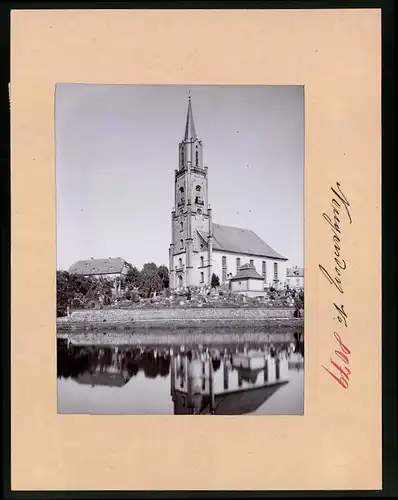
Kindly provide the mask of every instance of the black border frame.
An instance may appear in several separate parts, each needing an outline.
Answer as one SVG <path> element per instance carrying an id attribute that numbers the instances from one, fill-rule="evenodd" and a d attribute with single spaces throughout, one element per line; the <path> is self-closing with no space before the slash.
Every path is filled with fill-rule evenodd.
<path id="1" fill-rule="evenodd" d="M 3 499 L 55 499 L 150 498 L 154 499 L 177 498 L 333 498 L 343 497 L 354 498 L 384 498 L 397 496 L 398 490 L 397 472 L 398 468 L 397 451 L 397 322 L 396 304 L 397 300 L 397 221 L 393 203 L 397 193 L 395 157 L 395 100 L 394 47 L 395 35 L 394 0 L 375 1 L 279 0 L 258 1 L 200 2 L 61 2 L 0 2 L 0 30 L 1 50 L 3 102 L 1 117 L 7 132 L 1 135 L 1 182 L 1 201 L 6 210 L 2 210 L 1 225 L 1 264 L 2 310 L 1 314 L 2 336 L 2 365 L 3 415 L 2 424 L 3 444 L 2 448 L 3 462 Z M 10 301 L 10 119 L 8 100 L 8 83 L 10 79 L 10 10 L 32 9 L 104 9 L 277 9 L 331 9 L 338 8 L 351 9 L 366 8 L 381 9 L 382 15 L 382 299 L 382 368 L 383 390 L 382 416 L 383 434 L 383 489 L 375 491 L 360 490 L 339 491 L 135 491 L 11 491 L 11 448 L 10 429 L 11 425 L 10 362 L 10 338 L 11 334 Z"/>

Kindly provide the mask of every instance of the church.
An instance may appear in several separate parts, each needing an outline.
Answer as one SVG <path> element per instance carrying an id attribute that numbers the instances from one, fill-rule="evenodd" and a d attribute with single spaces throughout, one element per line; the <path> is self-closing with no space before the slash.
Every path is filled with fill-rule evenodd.
<path id="1" fill-rule="evenodd" d="M 208 198 L 208 167 L 203 165 L 203 144 L 196 133 L 192 109 L 191 96 L 189 97 L 184 137 L 179 146 L 179 164 L 174 173 L 174 206 L 171 216 L 171 242 L 169 252 L 170 287 L 174 289 L 209 286 L 213 273 L 220 279 L 220 283 L 225 284 L 237 276 L 242 266 L 253 268 L 263 280 L 260 287 L 262 291 L 267 287 L 279 288 L 285 284 L 287 258 L 279 254 L 250 229 L 221 225 L 214 222 Z"/>

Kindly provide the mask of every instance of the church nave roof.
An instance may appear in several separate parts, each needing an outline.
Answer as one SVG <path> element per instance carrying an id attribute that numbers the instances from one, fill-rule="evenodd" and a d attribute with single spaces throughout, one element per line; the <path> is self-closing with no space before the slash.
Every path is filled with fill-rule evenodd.
<path id="1" fill-rule="evenodd" d="M 281 260 L 289 260 L 278 253 L 265 242 L 255 233 L 252 230 L 213 223 L 212 225 L 213 239 L 213 250 L 218 251 L 227 251 L 239 254 L 258 256 L 271 258 Z M 201 237 L 206 240 L 208 234 L 202 231 L 198 231 Z"/>

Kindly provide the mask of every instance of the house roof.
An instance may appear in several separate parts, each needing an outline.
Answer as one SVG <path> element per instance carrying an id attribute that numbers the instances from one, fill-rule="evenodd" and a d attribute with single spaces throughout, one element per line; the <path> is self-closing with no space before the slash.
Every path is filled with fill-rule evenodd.
<path id="1" fill-rule="evenodd" d="M 302 268 L 294 267 L 292 268 L 287 268 L 286 273 L 287 277 L 304 277 L 304 269 Z"/>
<path id="2" fill-rule="evenodd" d="M 255 233 L 252 230 L 212 223 L 213 241 L 213 250 L 220 251 L 227 251 L 244 255 L 249 255 L 272 258 L 282 260 L 289 260 L 278 253 L 266 243 Z M 206 242 L 208 234 L 202 231 L 197 231 Z"/>
<path id="3" fill-rule="evenodd" d="M 240 415 L 254 412 L 272 396 L 272 395 L 288 382 L 286 381 L 280 381 L 275 383 L 268 383 L 260 386 L 219 393 L 214 395 L 214 415 Z M 174 414 L 186 414 L 193 412 L 187 406 L 185 402 L 188 395 L 187 392 L 176 390 L 174 400 Z M 197 406 L 197 413 L 201 415 L 208 415 L 210 412 L 210 399 L 207 394 L 200 396 L 196 402 Z"/>
<path id="4" fill-rule="evenodd" d="M 258 274 L 253 264 L 248 263 L 250 264 L 245 264 L 240 267 L 237 273 L 231 280 L 235 280 L 254 279 L 264 280 L 264 278 Z"/>
<path id="5" fill-rule="evenodd" d="M 69 268 L 69 272 L 78 274 L 87 275 L 112 274 L 120 274 L 125 264 L 125 262 L 122 258 L 118 257 L 119 258 L 97 259 L 92 259 L 77 261 Z"/>
<path id="6" fill-rule="evenodd" d="M 215 394 L 215 415 L 239 415 L 252 413 L 265 403 L 268 399 L 286 383 L 286 381 L 282 381 L 276 383 L 268 384 L 258 387 L 240 390 L 229 393 L 219 394 Z"/>

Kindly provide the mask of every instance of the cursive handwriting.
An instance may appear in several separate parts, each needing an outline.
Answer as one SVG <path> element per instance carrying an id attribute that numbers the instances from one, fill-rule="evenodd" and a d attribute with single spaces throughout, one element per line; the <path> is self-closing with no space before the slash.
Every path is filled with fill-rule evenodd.
<path id="1" fill-rule="evenodd" d="M 340 212 L 342 207 L 344 207 L 350 224 L 352 223 L 352 218 L 349 209 L 350 205 L 347 198 L 342 192 L 340 183 L 336 183 L 336 189 L 332 186 L 331 190 L 335 197 L 333 197 L 331 202 L 332 214 L 323 213 L 322 216 L 329 226 L 333 235 L 333 262 L 334 270 L 332 273 L 328 272 L 324 266 L 318 265 L 321 272 L 330 284 L 334 285 L 339 292 L 343 294 L 344 293 L 342 281 L 342 275 L 343 271 L 346 271 L 347 265 L 346 261 L 341 256 L 341 240 L 342 236 L 341 225 L 341 216 Z"/>
<path id="2" fill-rule="evenodd" d="M 342 366 L 330 358 L 330 369 L 322 365 L 322 368 L 333 377 L 336 382 L 346 389 L 349 387 L 349 383 L 351 371 L 347 366 L 349 363 L 349 358 L 348 356 L 351 352 L 337 332 L 334 332 L 334 337 L 338 344 L 338 348 L 333 352 L 338 359 L 345 364 Z M 348 317 L 343 305 L 338 306 L 334 302 L 334 306 L 338 313 L 333 319 L 336 320 L 346 328 L 348 327 L 347 318 Z"/>
<path id="3" fill-rule="evenodd" d="M 333 194 L 331 205 L 331 213 L 323 213 L 322 215 L 332 233 L 333 251 L 333 257 L 332 272 L 328 271 L 325 266 L 319 264 L 319 269 L 321 273 L 326 279 L 340 294 L 344 294 L 344 274 L 347 270 L 347 262 L 342 255 L 342 235 L 343 237 L 342 225 L 343 215 L 347 217 L 349 224 L 352 224 L 352 217 L 350 211 L 350 204 L 347 198 L 342 191 L 340 183 L 336 182 L 336 187 L 330 187 Z M 330 357 L 330 365 L 321 367 L 343 388 L 348 390 L 351 372 L 349 366 L 351 351 L 338 331 L 334 331 L 334 338 L 337 343 L 334 353 L 334 359 Z M 343 304 L 339 305 L 333 301 L 334 321 L 338 322 L 340 326 L 347 330 L 348 327 L 348 315 Z M 341 211 L 344 207 L 345 212 Z"/>

